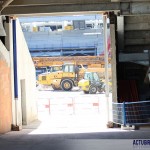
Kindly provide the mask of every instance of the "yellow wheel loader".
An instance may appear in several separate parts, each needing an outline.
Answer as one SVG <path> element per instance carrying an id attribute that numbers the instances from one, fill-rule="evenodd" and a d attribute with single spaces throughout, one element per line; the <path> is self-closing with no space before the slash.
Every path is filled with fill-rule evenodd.
<path id="1" fill-rule="evenodd" d="M 52 73 L 57 72 L 62 70 L 62 65 L 53 65 L 49 67 L 51 69 L 46 69 L 46 72 L 44 73 L 39 74 L 38 77 L 37 81 L 37 85 L 40 85 L 49 86 L 50 83 L 48 83 L 52 80 L 49 78 L 53 78 L 53 74 L 51 74 Z M 50 76 L 49 77 L 50 74 L 52 75 Z"/>
<path id="2" fill-rule="evenodd" d="M 74 87 L 72 86 L 76 86 L 78 85 L 78 81 L 83 78 L 84 74 L 84 72 L 87 70 L 81 65 L 69 64 L 65 64 L 63 65 L 62 66 L 62 70 L 56 72 L 46 73 L 48 74 L 43 74 L 39 75 L 38 79 L 38 83 L 43 85 L 52 86 L 53 89 L 56 90 L 57 90 L 61 89 L 65 91 L 69 91 Z"/>
<path id="3" fill-rule="evenodd" d="M 97 72 L 85 72 L 84 77 L 84 79 L 80 80 L 78 83 L 78 87 L 86 94 L 96 94 L 97 92 L 97 91 L 101 93 L 101 92 L 105 92 L 105 86 L 103 81 L 102 83 L 102 79 L 101 81 L 99 75 Z"/>

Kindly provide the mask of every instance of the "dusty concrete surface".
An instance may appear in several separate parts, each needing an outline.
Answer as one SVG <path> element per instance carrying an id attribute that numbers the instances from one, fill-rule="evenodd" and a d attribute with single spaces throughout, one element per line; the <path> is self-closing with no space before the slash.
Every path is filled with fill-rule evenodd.
<path id="1" fill-rule="evenodd" d="M 121 130 L 121 128 L 115 128 L 107 129 L 105 124 L 106 120 L 105 99 L 104 100 L 105 95 L 103 94 L 89 95 L 87 98 L 81 91 L 74 91 L 69 93 L 63 92 L 44 91 L 40 91 L 38 94 L 38 101 L 40 102 L 38 106 L 40 107 L 39 112 L 39 120 L 35 120 L 35 121 L 26 126 L 23 126 L 23 130 L 19 132 L 15 131 L 0 135 L 0 150 L 107 150 L 111 149 L 120 150 L 131 150 L 135 149 L 133 143 L 133 139 L 150 139 L 150 128 L 142 128 L 139 130 Z M 75 97 L 79 97 L 76 100 L 78 106 L 85 106 L 80 108 L 82 109 L 77 109 L 74 115 L 70 110 L 65 113 L 60 113 L 64 111 L 62 111 L 62 107 L 58 107 L 57 111 L 53 111 L 50 115 L 47 107 L 41 107 L 46 105 L 47 99 L 51 98 L 51 100 L 54 99 L 58 106 L 62 106 L 62 101 L 66 103 L 70 102 L 70 98 L 65 100 L 66 96 Z M 87 102 L 94 102 L 99 98 L 99 111 L 97 111 L 97 107 L 89 105 L 87 105 Z M 78 103 L 78 99 L 81 103 Z M 146 147 L 140 147 L 141 149 Z"/>
<path id="2" fill-rule="evenodd" d="M 129 131 L 122 131 L 114 129 L 110 129 L 106 131 L 97 133 L 66 134 L 32 134 L 33 130 L 31 129 L 23 129 L 23 130 L 19 132 L 13 131 L 15 132 L 10 132 L 6 134 L 0 135 L 0 149 L 3 150 L 42 150 L 40 149 L 47 150 L 80 150 L 84 149 L 89 150 L 99 150 L 99 149 L 103 150 L 112 149 L 118 150 L 122 149 L 123 150 L 127 150 L 134 149 L 133 146 L 133 139 L 148 139 L 150 136 L 150 130 Z M 125 139 L 123 140 L 120 139 Z"/>

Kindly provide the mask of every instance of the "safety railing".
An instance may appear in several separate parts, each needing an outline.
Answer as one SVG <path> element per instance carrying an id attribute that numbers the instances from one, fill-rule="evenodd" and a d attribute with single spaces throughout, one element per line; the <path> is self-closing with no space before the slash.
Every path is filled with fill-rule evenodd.
<path id="1" fill-rule="evenodd" d="M 127 125 L 139 125 L 150 124 L 150 101 L 141 101 L 139 102 L 131 102 L 117 103 L 113 103 L 113 122 L 119 124 L 126 126 Z"/>
<path id="2" fill-rule="evenodd" d="M 124 124 L 125 120 L 123 119 L 125 119 L 124 112 L 123 108 L 124 110 L 123 103 L 113 103 L 113 108 L 112 106 L 113 110 L 113 122 L 119 124 Z"/>

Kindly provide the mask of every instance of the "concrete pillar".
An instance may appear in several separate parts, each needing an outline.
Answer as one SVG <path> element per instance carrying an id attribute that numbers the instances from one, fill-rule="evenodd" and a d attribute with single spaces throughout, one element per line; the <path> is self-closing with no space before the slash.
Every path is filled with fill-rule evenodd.
<path id="1" fill-rule="evenodd" d="M 109 117 L 110 113 L 109 112 L 109 80 L 108 65 L 108 45 L 107 41 L 108 43 L 107 32 L 107 15 L 104 15 L 103 18 L 104 33 L 104 53 L 105 67 L 105 89 L 106 103 L 106 108 L 107 112 L 106 110 L 107 114 L 107 122 L 109 122 L 110 115 Z"/>
<path id="2" fill-rule="evenodd" d="M 12 38 L 11 29 L 12 31 L 11 26 L 11 21 L 9 17 L 6 17 L 6 22 L 4 23 L 6 35 L 5 40 L 5 46 L 8 51 L 11 51 L 12 49 L 12 45 L 11 40 Z"/>
<path id="3" fill-rule="evenodd" d="M 12 125 L 15 125 L 16 123 L 17 117 L 16 113 L 16 109 L 14 97 L 14 72 L 13 57 L 13 35 L 12 30 L 13 32 L 12 27 L 12 20 L 8 17 L 6 17 L 5 27 L 6 31 L 5 44 L 6 47 L 9 52 L 10 60 L 10 68 L 11 84 L 11 88 L 12 100 L 11 98 L 12 104 Z"/>
<path id="4" fill-rule="evenodd" d="M 118 46 L 119 52 L 123 52 L 124 50 L 124 16 L 118 16 L 117 19 L 117 32 L 118 36 L 117 34 L 119 41 L 118 42 Z"/>
<path id="5" fill-rule="evenodd" d="M 6 48 L 0 40 L 0 133 L 4 133 L 10 131 L 11 129 L 11 125 L 13 130 L 18 130 L 22 128 L 22 118 L 24 124 L 27 124 L 31 122 L 36 119 L 37 119 L 37 115 L 35 87 L 35 70 L 34 65 L 32 60 L 25 40 L 19 23 L 17 20 L 17 49 L 18 49 L 17 53 L 18 53 L 17 57 L 18 63 L 17 62 L 18 76 L 18 100 L 15 100 L 14 91 L 14 78 L 13 45 L 12 20 L 7 19 L 9 20 L 5 23 L 5 28 L 7 36 L 5 38 L 5 42 Z"/>
<path id="6" fill-rule="evenodd" d="M 12 101 L 11 84 L 11 76 L 10 61 L 10 57 L 9 52 L 0 40 L 0 133 L 5 133 L 11 130 L 12 118 Z M 7 31 L 7 26 L 3 25 L 5 26 L 5 30 Z M 6 33 L 8 38 L 9 35 Z M 8 41 L 4 40 L 6 41 L 5 43 Z"/>
<path id="7" fill-rule="evenodd" d="M 116 59 L 116 16 L 114 14 L 110 14 L 110 31 L 111 47 L 111 61 L 112 77 L 112 100 L 113 102 L 117 102 L 117 75 L 116 64 L 117 66 Z"/>
<path id="8" fill-rule="evenodd" d="M 108 66 L 108 45 L 107 30 L 107 16 L 104 15 L 103 17 L 104 31 L 104 55 L 105 59 L 104 57 L 105 63 L 105 84 L 106 82 L 105 91 L 106 91 L 105 94 L 106 92 L 106 97 L 109 97 L 109 83 L 108 85 L 109 81 Z"/>
<path id="9" fill-rule="evenodd" d="M 5 133 L 11 130 L 12 117 L 11 100 L 11 91 L 10 74 L 10 67 L 6 59 L 9 58 L 9 55 L 4 56 L 3 54 L 5 53 L 2 53 L 8 50 L 4 47 L 4 46 L 0 40 L 0 133 Z M 8 58 L 5 58 L 6 57 Z"/>

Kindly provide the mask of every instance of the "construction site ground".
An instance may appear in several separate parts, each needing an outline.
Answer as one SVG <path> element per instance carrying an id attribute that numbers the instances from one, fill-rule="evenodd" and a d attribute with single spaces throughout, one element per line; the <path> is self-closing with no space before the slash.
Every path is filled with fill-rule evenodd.
<path id="1" fill-rule="evenodd" d="M 55 91 L 51 89 L 37 91 L 38 95 L 37 101 L 38 111 L 38 118 L 41 123 L 37 130 L 33 132 L 38 132 L 40 128 L 42 132 L 51 133 L 76 133 L 93 132 L 97 132 L 106 129 L 107 117 L 107 101 L 104 93 L 98 94 L 100 93 L 94 94 L 85 94 L 77 88 L 72 89 L 74 90 L 68 92 L 64 91 Z M 109 112 L 112 112 L 111 109 L 112 94 L 110 92 L 109 103 Z M 112 120 L 112 113 L 109 113 L 109 119 Z M 32 128 L 36 128 L 33 126 L 32 124 Z M 28 125 L 27 128 L 29 127 Z"/>
<path id="2" fill-rule="evenodd" d="M 41 91 L 37 90 L 38 121 L 36 120 L 27 126 L 23 126 L 23 128 L 20 132 L 16 131 L 13 131 L 6 134 L 0 135 L 0 149 L 5 150 L 42 150 L 40 149 L 48 150 L 52 149 L 53 150 L 84 150 L 82 149 L 91 150 L 106 150 L 110 149 L 123 150 L 131 150 L 135 149 L 133 143 L 133 139 L 149 139 L 150 132 L 149 128 L 142 128 L 139 130 L 123 130 L 120 128 L 106 128 L 107 116 L 107 101 L 104 93 L 92 95 L 85 95 L 82 91 L 78 91 L 78 89 L 74 89 L 70 92 L 58 91 L 54 91 L 51 89 Z M 111 96 L 112 96 L 110 92 L 109 103 L 109 112 L 111 112 Z M 109 114 L 109 119 L 112 120 L 111 113 Z"/>

